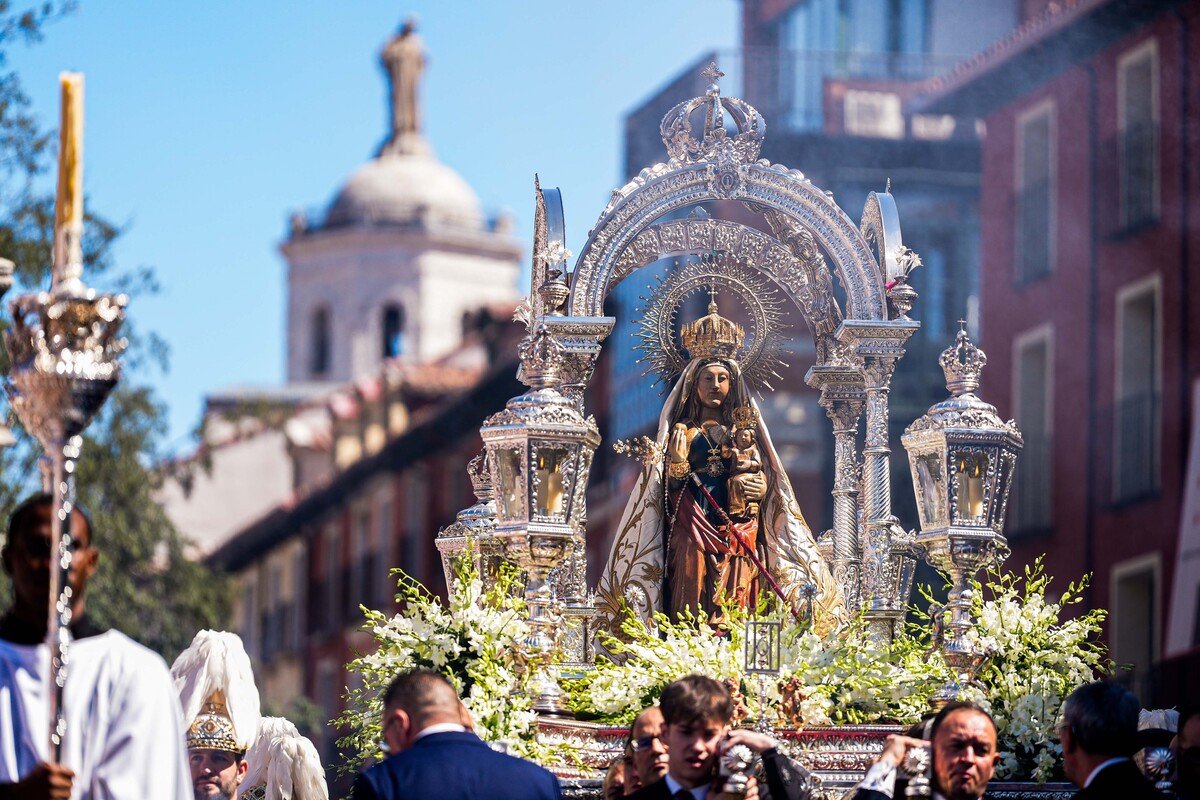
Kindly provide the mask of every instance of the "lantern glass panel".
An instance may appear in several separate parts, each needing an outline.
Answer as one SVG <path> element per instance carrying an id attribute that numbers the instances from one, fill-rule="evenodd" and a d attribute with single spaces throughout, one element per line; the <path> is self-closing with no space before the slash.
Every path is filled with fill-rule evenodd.
<path id="1" fill-rule="evenodd" d="M 524 505 L 521 491 L 522 455 L 520 448 L 498 448 L 495 454 L 499 479 L 498 495 L 499 505 L 498 512 L 501 517 L 511 519 L 523 517 Z"/>
<path id="2" fill-rule="evenodd" d="M 959 453 L 958 463 L 957 500 L 957 509 L 960 520 L 983 522 L 985 517 L 984 489 L 989 463 L 988 454 L 980 452 Z"/>
<path id="3" fill-rule="evenodd" d="M 917 476 L 922 515 L 927 529 L 945 525 L 944 492 L 944 474 L 942 469 L 940 453 L 929 453 L 916 458 Z"/>
<path id="4" fill-rule="evenodd" d="M 540 517 L 562 515 L 564 511 L 564 470 L 568 457 L 568 451 L 560 448 L 538 447 L 536 451 L 536 461 L 534 469 L 536 491 L 535 492 L 535 510 Z"/>

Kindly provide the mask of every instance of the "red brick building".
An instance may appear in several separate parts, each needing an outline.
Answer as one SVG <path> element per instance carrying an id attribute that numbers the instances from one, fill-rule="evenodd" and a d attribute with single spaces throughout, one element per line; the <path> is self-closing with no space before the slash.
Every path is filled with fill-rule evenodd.
<path id="1" fill-rule="evenodd" d="M 1115 661 L 1135 665 L 1126 676 L 1146 704 L 1197 700 L 1195 684 L 1178 679 L 1187 660 L 1200 669 L 1195 635 L 1164 662 L 1169 614 L 1196 615 L 1196 597 L 1170 608 L 1177 567 L 1194 384 L 1200 375 L 1200 231 L 1197 90 L 1200 85 L 1200 2 L 1080 0 L 1064 3 L 1025 3 L 1022 28 L 932 85 L 935 89 L 920 105 L 926 112 L 979 116 L 986 121 L 981 180 L 981 344 L 990 356 L 981 393 L 1018 422 L 1026 437 L 1007 527 L 1016 567 L 1045 552 L 1048 570 L 1062 582 L 1093 573 L 1086 604 L 1111 610 L 1105 632 Z"/>

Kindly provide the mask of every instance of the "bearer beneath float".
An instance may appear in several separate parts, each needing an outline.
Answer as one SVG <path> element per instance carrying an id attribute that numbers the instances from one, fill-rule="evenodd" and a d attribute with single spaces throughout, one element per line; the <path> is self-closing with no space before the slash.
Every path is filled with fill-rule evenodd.
<path id="1" fill-rule="evenodd" d="M 255 740 L 260 720 L 259 694 L 254 681 L 251 663 L 240 638 L 232 633 L 203 630 L 197 633 L 191 644 L 176 660 L 171 669 L 187 726 L 183 733 L 190 766 L 195 800 L 235 800 L 247 772 L 246 752 Z"/>

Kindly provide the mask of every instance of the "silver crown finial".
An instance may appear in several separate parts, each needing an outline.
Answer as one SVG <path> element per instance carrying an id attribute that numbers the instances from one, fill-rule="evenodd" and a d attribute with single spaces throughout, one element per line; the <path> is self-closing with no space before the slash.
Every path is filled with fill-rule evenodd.
<path id="1" fill-rule="evenodd" d="M 943 351 L 939 359 L 946 381 L 947 389 L 955 396 L 974 392 L 979 386 L 981 372 L 987 361 L 986 354 L 972 342 L 965 329 L 965 320 L 959 320 L 960 330 L 957 335 L 955 344 Z"/>
<path id="2" fill-rule="evenodd" d="M 712 61 L 701 71 L 700 76 L 711 82 L 707 90 L 710 95 L 720 95 L 719 80 L 726 74 L 718 68 L 716 61 Z"/>
<path id="3" fill-rule="evenodd" d="M 521 380 L 534 389 L 556 387 L 559 381 L 565 353 L 565 348 L 549 330 L 546 325 L 541 324 L 533 334 L 522 341 L 518 347 L 518 351 L 522 364 Z"/>

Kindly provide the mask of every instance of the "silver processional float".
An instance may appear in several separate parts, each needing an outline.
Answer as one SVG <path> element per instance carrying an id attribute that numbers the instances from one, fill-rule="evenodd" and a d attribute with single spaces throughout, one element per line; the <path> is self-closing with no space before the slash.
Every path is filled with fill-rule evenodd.
<path id="1" fill-rule="evenodd" d="M 795 609 L 863 609 L 869 637 L 890 642 L 904 620 L 917 560 L 922 558 L 951 577 L 952 588 L 946 608 L 934 611 L 936 639 L 954 676 L 933 701 L 939 706 L 960 695 L 986 657 L 966 636 L 971 624 L 971 581 L 980 569 L 1001 564 L 1008 552 L 1003 526 L 1022 438 L 1019 429 L 974 394 L 986 358 L 963 331 L 940 358 L 950 396 L 910 425 L 902 438 L 912 470 L 921 527 L 908 531 L 892 513 L 889 394 L 894 371 L 919 323 L 909 316 L 918 297 L 908 278 L 921 259 L 903 243 L 892 189 L 870 193 L 858 224 L 801 172 L 759 157 L 767 123 L 751 104 L 722 94 L 716 64 L 708 65 L 706 93 L 672 108 L 660 126 L 668 160 L 647 167 L 612 194 L 572 267 L 568 266 L 560 192 L 535 184 L 536 212 L 530 297 L 518 314 L 529 332 L 519 349 L 519 377 L 532 388 L 482 425 L 483 455 L 470 470 L 480 500 L 437 539 L 450 584 L 452 558 L 471 552 L 476 559 L 506 558 L 527 571 L 531 653 L 557 653 L 560 676 L 594 662 L 593 634 L 626 605 L 645 617 L 663 606 L 661 549 L 631 535 L 635 515 L 626 510 L 597 588 L 586 588 L 586 486 L 599 431 L 584 410 L 584 395 L 603 343 L 617 320 L 605 314 L 604 301 L 618 284 L 659 261 L 674 260 L 678 266 L 652 286 L 637 324 L 641 360 L 669 384 L 687 364 L 677 345 L 681 304 L 689 294 L 719 291 L 740 300 L 749 318 L 743 372 L 761 387 L 777 376 L 770 352 L 778 336 L 779 306 L 793 305 L 812 335 L 815 358 L 805 377 L 833 425 L 833 527 L 813 537 L 820 562 L 807 574 L 786 575 L 783 588 Z M 641 460 L 642 480 L 663 479 L 665 442 L 642 437 L 613 447 Z M 534 708 L 546 716 L 567 716 L 552 668 L 539 673 Z M 752 620 L 747 640 L 770 642 L 771 632 Z M 777 673 L 770 657 L 756 658 L 751 672 Z M 741 328 L 721 319 L 738 338 Z"/>
<path id="2" fill-rule="evenodd" d="M 82 176 L 83 112 L 83 75 L 62 72 L 60 146 L 55 212 L 52 283 L 50 290 L 19 295 L 10 304 L 14 322 L 4 338 L 11 366 L 6 389 L 15 415 L 43 447 L 43 487 L 52 496 L 52 536 L 50 552 L 55 555 L 50 572 L 50 606 L 46 637 L 50 652 L 50 749 L 52 761 L 60 762 L 66 728 L 62 698 L 69 672 L 73 591 L 68 579 L 74 552 L 72 521 L 76 499 L 76 466 L 82 446 L 82 434 L 117 383 L 120 371 L 117 358 L 127 343 L 117 335 L 123 320 L 127 296 L 97 293 L 82 282 L 83 193 Z"/>

